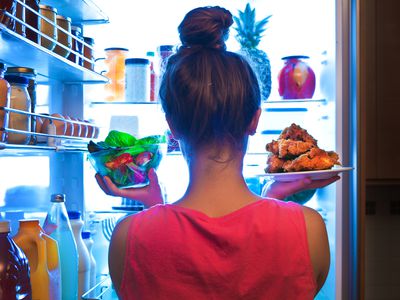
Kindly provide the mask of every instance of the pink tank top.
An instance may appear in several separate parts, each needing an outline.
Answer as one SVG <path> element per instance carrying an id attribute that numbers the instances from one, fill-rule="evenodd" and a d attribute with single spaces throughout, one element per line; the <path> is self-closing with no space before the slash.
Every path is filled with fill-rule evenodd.
<path id="1" fill-rule="evenodd" d="M 255 202 L 222 217 L 214 218 L 194 210 L 174 205 L 157 205 L 132 217 L 128 234 L 125 264 L 120 291 L 121 299 L 178 300 L 224 300 L 241 299 L 250 300 L 257 299 L 302 300 L 315 298 L 316 286 L 308 246 L 304 216 L 301 207 L 294 203 L 269 199 Z"/>

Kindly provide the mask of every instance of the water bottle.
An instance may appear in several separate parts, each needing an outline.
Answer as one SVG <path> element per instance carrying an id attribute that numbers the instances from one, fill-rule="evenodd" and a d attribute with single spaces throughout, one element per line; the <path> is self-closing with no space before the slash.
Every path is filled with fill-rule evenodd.
<path id="1" fill-rule="evenodd" d="M 83 294 L 89 290 L 90 280 L 90 258 L 88 250 L 82 238 L 82 228 L 84 224 L 81 218 L 81 213 L 78 211 L 68 211 L 68 215 L 74 235 L 75 240 L 78 252 L 79 261 L 78 266 L 78 294 L 79 300 Z"/>
<path id="2" fill-rule="evenodd" d="M 25 255 L 10 237 L 10 223 L 8 220 L 0 221 L 0 299 L 16 299 L 27 300 L 32 298 L 31 284 L 30 281 L 30 273 L 28 261 Z"/>
<path id="3" fill-rule="evenodd" d="M 82 238 L 88 250 L 90 258 L 90 278 L 89 283 L 90 281 L 89 287 L 91 288 L 95 286 L 96 284 L 96 262 L 95 260 L 92 252 L 92 248 L 94 243 L 93 239 L 91 237 L 91 232 L 89 231 L 82 231 Z"/>
<path id="4" fill-rule="evenodd" d="M 65 205 L 65 194 L 53 194 L 51 197 L 51 206 L 43 225 L 44 231 L 58 242 L 61 266 L 62 299 L 78 299 L 78 253 L 76 244 L 69 219 L 67 213 Z"/>

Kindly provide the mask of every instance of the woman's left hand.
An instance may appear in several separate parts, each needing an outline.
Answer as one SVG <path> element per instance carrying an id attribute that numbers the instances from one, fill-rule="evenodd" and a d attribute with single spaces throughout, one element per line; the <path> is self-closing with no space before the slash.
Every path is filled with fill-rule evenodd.
<path id="1" fill-rule="evenodd" d="M 267 183 L 263 188 L 261 196 L 264 197 L 273 198 L 282 200 L 289 196 L 305 190 L 315 189 L 324 187 L 340 179 L 340 176 L 335 176 L 330 178 L 321 180 L 312 180 L 307 177 L 300 180 L 293 181 L 289 182 L 284 182 L 272 181 L 271 183 Z"/>

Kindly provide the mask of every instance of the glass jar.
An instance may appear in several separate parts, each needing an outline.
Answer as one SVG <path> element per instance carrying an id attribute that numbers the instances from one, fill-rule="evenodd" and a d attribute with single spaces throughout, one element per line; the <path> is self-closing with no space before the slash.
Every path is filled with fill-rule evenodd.
<path id="1" fill-rule="evenodd" d="M 114 48 L 105 48 L 106 57 L 104 60 L 107 70 L 104 71 L 104 75 L 109 78 L 109 82 L 104 86 L 105 90 L 105 101 L 124 101 L 125 97 L 125 59 L 127 58 L 129 50 L 125 48 L 112 47 Z"/>
<path id="2" fill-rule="evenodd" d="M 36 78 L 37 74 L 36 70 L 31 68 L 25 67 L 8 67 L 6 73 L 6 75 L 13 75 L 27 78 L 28 80 L 28 91 L 31 101 L 31 112 L 34 113 L 36 112 L 36 85 L 37 87 Z M 32 116 L 31 121 L 31 128 L 34 133 L 36 130 L 36 118 Z M 37 138 L 34 134 L 33 136 L 32 134 L 31 139 L 29 144 L 36 144 L 36 140 Z"/>
<path id="3" fill-rule="evenodd" d="M 26 38 L 37 44 L 40 44 L 40 35 L 38 34 L 40 21 L 39 18 L 40 7 L 39 6 L 39 0 L 25 0 L 25 4 L 31 8 L 34 12 L 26 8 L 25 11 L 25 22 L 36 30 L 36 31 L 33 30 L 28 27 L 27 26 L 25 30 L 26 34 Z"/>
<path id="4" fill-rule="evenodd" d="M 71 51 L 68 57 L 69 60 L 79 65 L 82 65 L 83 60 L 81 56 L 83 55 L 83 45 L 82 40 L 83 42 L 82 32 L 81 28 L 77 26 L 71 26 L 71 33 L 73 37 L 72 40 L 72 44 Z M 73 52 L 76 52 L 80 55 L 77 55 Z"/>
<path id="5" fill-rule="evenodd" d="M 15 31 L 20 35 L 24 37 L 26 37 L 26 28 L 24 24 L 26 21 L 25 17 L 25 13 L 26 9 L 25 8 L 22 4 L 17 2 L 16 5 L 16 18 L 22 22 L 20 22 L 16 21 L 15 27 Z M 25 4 L 25 0 L 18 0 L 21 2 L 24 4 Z"/>
<path id="6" fill-rule="evenodd" d="M 5 78 L 11 85 L 10 106 L 11 108 L 27 112 L 31 112 L 31 100 L 27 89 L 28 87 L 28 79 L 23 77 L 11 75 L 6 75 Z M 28 144 L 30 140 L 31 122 L 31 116 L 20 113 L 10 112 L 9 119 L 9 129 L 14 129 L 24 131 L 28 134 L 23 134 L 11 132 L 8 133 L 7 142 L 11 144 Z"/>
<path id="7" fill-rule="evenodd" d="M 67 57 L 69 54 L 72 47 L 71 25 L 71 18 L 62 16 L 61 15 L 57 15 L 56 20 L 56 22 L 59 28 L 57 28 L 57 42 L 62 45 L 66 47 L 65 48 L 60 46 L 61 45 L 56 45 L 53 51 L 63 57 Z M 64 29 L 66 31 L 62 31 L 60 28 Z"/>
<path id="8" fill-rule="evenodd" d="M 0 9 L 5 11 L 13 16 L 15 16 L 16 12 L 16 1 L 14 0 L 1 0 L 0 5 Z M 15 30 L 15 20 L 8 16 L 3 13 L 1 13 L 0 16 L 0 23 L 4 24 L 6 27 L 12 30 Z"/>
<path id="9" fill-rule="evenodd" d="M 54 40 L 57 40 L 57 34 L 56 25 L 55 27 L 56 21 L 57 9 L 53 7 L 45 5 L 40 5 L 40 14 L 47 19 L 53 23 L 49 22 L 43 18 L 41 18 L 40 25 L 40 30 L 43 35 L 41 36 L 40 41 L 41 46 L 48 49 L 52 51 L 55 47 L 56 45 L 55 41 L 49 40 L 51 39 L 46 38 L 46 36 Z"/>
<path id="10" fill-rule="evenodd" d="M 130 58 L 125 60 L 125 76 L 126 80 L 125 89 L 125 101 L 130 102 L 145 102 L 150 101 L 150 60 L 143 58 Z"/>
<path id="11" fill-rule="evenodd" d="M 94 39 L 90 37 L 83 37 L 84 42 L 83 49 L 84 56 L 83 65 L 86 68 L 90 70 L 94 70 L 94 50 L 93 52 Z"/>
<path id="12" fill-rule="evenodd" d="M 315 90 L 315 75 L 311 67 L 303 60 L 310 58 L 307 56 L 298 55 L 296 56 L 291 56 L 283 57 L 282 60 L 284 60 L 284 67 L 280 71 L 278 75 L 279 91 L 280 96 L 284 99 L 308 99 L 312 98 Z"/>
<path id="13" fill-rule="evenodd" d="M 7 80 L 4 79 L 4 73 L 6 69 L 6 68 L 5 64 L 1 63 L 0 64 L 0 107 L 4 107 L 9 108 L 10 106 L 10 95 L 11 89 L 10 85 Z M 2 110 L 0 110 L 0 128 L 7 128 L 9 125 L 9 112 Z M 0 132 L 0 142 L 5 142 L 7 137 L 7 132 L 2 130 Z"/>

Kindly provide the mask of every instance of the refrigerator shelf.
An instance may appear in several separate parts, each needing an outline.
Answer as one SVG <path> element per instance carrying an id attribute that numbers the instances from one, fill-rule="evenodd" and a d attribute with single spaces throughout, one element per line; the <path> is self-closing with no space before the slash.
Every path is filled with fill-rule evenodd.
<path id="1" fill-rule="evenodd" d="M 66 83 L 108 83 L 108 78 L 96 72 L 79 65 L 53 52 L 7 28 L 2 24 L 0 24 L 0 54 L 0 60 L 10 66 L 22 66 L 31 68 L 36 70 L 38 74 L 37 83 L 48 83 L 50 78 Z M 0 11 L 0 14 L 5 14 L 13 19 L 17 22 L 22 22 L 5 11 Z M 75 52 L 75 54 L 87 60 L 85 57 Z M 65 47 L 54 40 L 60 47 Z M 35 30 L 38 34 L 43 35 L 40 31 Z"/>
<path id="2" fill-rule="evenodd" d="M 59 14 L 70 17 L 73 24 L 83 24 L 88 25 L 109 23 L 109 19 L 107 15 L 91 0 L 85 0 L 73 1 L 74 3 L 70 0 L 42 0 L 41 3 L 57 8 Z"/>

